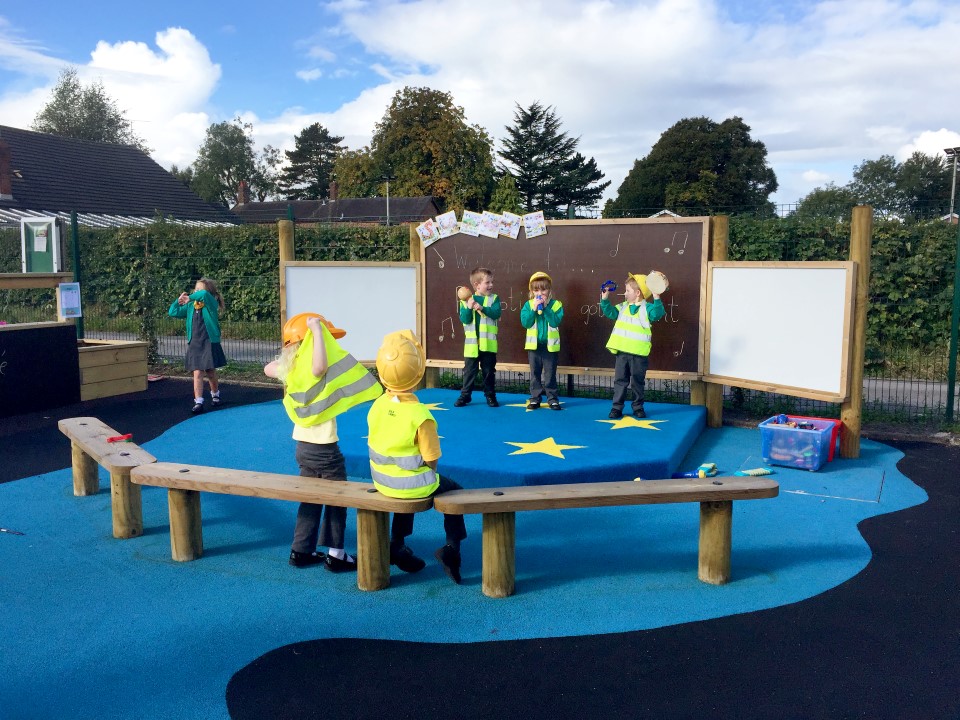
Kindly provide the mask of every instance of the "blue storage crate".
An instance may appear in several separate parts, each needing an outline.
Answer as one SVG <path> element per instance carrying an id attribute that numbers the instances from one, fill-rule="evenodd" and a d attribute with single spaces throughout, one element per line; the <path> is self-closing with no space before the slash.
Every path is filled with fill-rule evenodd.
<path id="1" fill-rule="evenodd" d="M 812 427 L 806 428 L 794 427 L 776 422 L 777 415 L 758 424 L 761 434 L 761 453 L 765 463 L 816 471 L 826 462 L 832 459 L 834 446 L 837 438 L 840 422 L 836 420 L 817 418 L 787 416 L 788 420 L 801 422 Z"/>

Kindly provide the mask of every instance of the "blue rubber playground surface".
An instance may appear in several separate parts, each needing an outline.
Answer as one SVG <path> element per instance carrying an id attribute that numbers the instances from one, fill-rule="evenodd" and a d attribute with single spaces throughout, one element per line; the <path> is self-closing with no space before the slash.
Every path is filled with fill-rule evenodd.
<path id="1" fill-rule="evenodd" d="M 480 516 L 468 516 L 461 586 L 451 584 L 431 556 L 444 537 L 440 513 L 420 513 L 410 545 L 430 562 L 423 572 L 408 576 L 393 568 L 390 589 L 372 593 L 358 591 L 353 575 L 289 567 L 286 562 L 296 511 L 295 503 L 209 494 L 202 495 L 204 556 L 195 562 L 177 563 L 170 558 L 166 492 L 159 488 L 143 488 L 144 536 L 122 541 L 111 537 L 109 478 L 101 470 L 101 492 L 93 497 L 73 497 L 70 467 L 0 484 L 0 525 L 24 534 L 0 533 L 0 638 L 0 718 L 254 718 L 249 699 L 228 704 L 227 687 L 239 672 L 255 672 L 262 658 L 281 651 L 295 661 L 300 644 L 369 640 L 455 647 L 630 633 L 699 623 L 801 603 L 831 591 L 861 573 L 871 561 L 871 548 L 857 527 L 861 522 L 923 504 L 928 495 L 896 467 L 903 453 L 887 445 L 863 439 L 860 459 L 835 459 L 817 472 L 773 467 L 781 490 L 778 498 L 734 503 L 732 579 L 723 587 L 697 581 L 698 506 L 694 504 L 532 512 L 517 514 L 516 595 L 499 601 L 483 596 L 480 587 Z M 723 474 L 762 464 L 758 429 L 705 429 L 702 408 L 648 404 L 648 422 L 605 423 L 608 401 L 564 398 L 565 411 L 525 411 L 522 396 L 500 395 L 501 409 L 479 403 L 453 410 L 454 391 L 432 390 L 417 394 L 435 409 L 444 450 L 439 469 L 467 487 L 670 476 L 669 472 L 713 461 Z M 278 400 L 223 409 L 184 419 L 142 445 L 160 460 L 295 473 L 290 425 Z M 339 420 L 341 443 L 353 479 L 364 479 L 365 408 L 356 408 Z M 325 654 L 316 677 L 353 655 L 324 644 Z M 385 666 L 374 655 L 368 668 L 350 667 L 375 685 Z M 309 715 L 274 705 L 261 717 L 296 717 Z M 355 548 L 356 517 L 349 511 L 347 549 Z M 319 717 L 342 717 L 329 705 L 313 707 Z M 375 709 L 355 706 L 354 717 L 376 717 Z M 534 703 L 524 716 L 540 717 Z M 468 702 L 461 717 L 474 716 Z"/>

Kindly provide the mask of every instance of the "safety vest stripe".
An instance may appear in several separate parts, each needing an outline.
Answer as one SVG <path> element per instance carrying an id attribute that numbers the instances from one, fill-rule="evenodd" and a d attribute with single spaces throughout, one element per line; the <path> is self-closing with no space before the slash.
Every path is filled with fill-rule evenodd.
<path id="1" fill-rule="evenodd" d="M 626 328 L 619 326 L 615 326 L 612 335 L 621 336 L 628 340 L 636 340 L 644 342 L 650 342 L 652 339 L 652 334 L 648 332 L 639 332 L 630 328 Z"/>
<path id="2" fill-rule="evenodd" d="M 295 411 L 298 417 L 305 418 L 321 414 L 342 400 L 361 393 L 375 386 L 377 382 L 370 373 L 366 372 L 355 381 L 335 390 L 327 397 L 321 401 L 298 407 Z"/>
<path id="3" fill-rule="evenodd" d="M 434 471 L 430 468 L 426 468 L 423 472 L 411 475 L 395 476 L 381 471 L 371 462 L 371 476 L 374 481 L 389 488 L 400 490 L 411 490 L 428 486 L 436 482 L 436 477 Z"/>
<path id="4" fill-rule="evenodd" d="M 403 470 L 414 471 L 424 466 L 423 457 L 419 454 L 408 456 L 388 456 L 380 453 L 368 446 L 369 459 L 373 462 L 382 465 L 395 465 Z"/>
<path id="5" fill-rule="evenodd" d="M 327 383 L 332 383 L 340 376 L 345 374 L 356 366 L 358 362 L 349 354 L 346 355 L 329 367 L 322 377 L 318 379 L 316 383 L 307 390 L 300 393 L 289 393 L 290 397 L 296 402 L 306 404 L 311 402 L 322 393 Z"/>

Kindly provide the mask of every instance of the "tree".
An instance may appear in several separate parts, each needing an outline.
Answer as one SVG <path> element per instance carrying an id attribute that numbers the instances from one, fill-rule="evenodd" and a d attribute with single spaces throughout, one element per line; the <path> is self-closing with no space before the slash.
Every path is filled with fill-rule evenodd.
<path id="1" fill-rule="evenodd" d="M 192 166 L 187 166 L 181 169 L 176 164 L 172 164 L 169 171 L 171 175 L 175 177 L 188 187 L 192 186 L 194 178 L 194 171 Z"/>
<path id="2" fill-rule="evenodd" d="M 371 197 L 377 194 L 379 182 L 379 176 L 375 171 L 374 163 L 369 146 L 358 150 L 346 150 L 339 154 L 334 164 L 332 175 L 338 186 L 338 195 L 342 197 Z"/>
<path id="3" fill-rule="evenodd" d="M 949 206 L 951 167 L 939 156 L 928 156 L 920 152 L 915 152 L 905 162 L 899 163 L 890 155 L 882 155 L 878 160 L 865 160 L 853 170 L 853 178 L 847 187 L 859 203 L 872 205 L 880 216 L 919 217 L 931 214 L 940 215 L 948 212 Z"/>
<path id="4" fill-rule="evenodd" d="M 737 116 L 718 123 L 704 117 L 682 119 L 662 134 L 647 156 L 637 160 L 618 190 L 618 196 L 606 206 L 604 214 L 610 216 L 648 213 L 666 208 L 729 209 L 764 206 L 773 211 L 768 197 L 777 189 L 776 175 L 767 163 L 767 151 L 764 144 L 750 137 L 750 128 Z"/>
<path id="5" fill-rule="evenodd" d="M 799 218 L 811 218 L 815 217 L 828 218 L 835 221 L 842 221 L 849 220 L 853 206 L 857 204 L 855 195 L 847 186 L 840 187 L 831 182 L 824 187 L 817 187 L 802 199 L 798 203 L 792 215 Z"/>
<path id="6" fill-rule="evenodd" d="M 36 131 L 66 137 L 92 141 L 134 146 L 146 153 L 150 152 L 144 141 L 133 132 L 131 123 L 108 95 L 99 80 L 85 87 L 81 83 L 75 69 L 71 68 L 62 71 L 47 104 L 34 119 L 32 127 Z"/>
<path id="7" fill-rule="evenodd" d="M 523 213 L 522 199 L 516 185 L 515 179 L 511 173 L 507 172 L 502 172 L 492 193 L 488 208 L 492 212 L 498 213 L 511 212 L 515 214 Z"/>
<path id="8" fill-rule="evenodd" d="M 508 164 L 501 169 L 512 174 L 526 211 L 543 210 L 548 216 L 563 216 L 560 207 L 578 206 L 587 207 L 596 203 L 610 182 L 596 184 L 605 176 L 599 170 L 593 157 L 587 160 L 576 150 L 580 138 L 572 138 L 561 130 L 561 121 L 552 107 L 546 107 L 535 101 L 529 108 L 525 109 L 518 104 L 514 117 L 514 125 L 506 127 L 508 135 L 499 154 Z"/>
<path id="9" fill-rule="evenodd" d="M 253 148 L 252 125 L 237 118 L 230 122 L 213 123 L 207 130 L 205 140 L 198 152 L 198 156 L 193 166 L 194 176 L 191 188 L 206 201 L 230 206 L 236 204 L 240 181 L 247 181 L 255 197 L 265 197 L 262 170 L 257 168 L 257 158 Z"/>
<path id="10" fill-rule="evenodd" d="M 370 148 L 371 174 L 375 180 L 382 176 L 391 176 L 391 191 L 397 195 L 415 196 L 432 195 L 448 210 L 482 209 L 492 188 L 494 172 L 492 142 L 483 128 L 466 123 L 463 108 L 456 106 L 450 94 L 428 88 L 406 87 L 396 93 L 382 119 L 375 127 Z"/>
<path id="11" fill-rule="evenodd" d="M 295 148 L 291 151 L 285 151 L 288 164 L 279 179 L 279 190 L 289 199 L 319 199 L 328 197 L 331 174 L 338 156 L 344 151 L 343 136 L 332 136 L 328 130 L 319 123 L 314 123 L 301 131 L 295 138 Z"/>
<path id="12" fill-rule="evenodd" d="M 264 146 L 261 152 L 255 156 L 255 166 L 254 173 L 250 180 L 250 185 L 253 196 L 258 202 L 279 197 L 281 193 L 280 186 L 281 172 L 280 168 L 282 162 L 279 149 L 268 144 Z"/>

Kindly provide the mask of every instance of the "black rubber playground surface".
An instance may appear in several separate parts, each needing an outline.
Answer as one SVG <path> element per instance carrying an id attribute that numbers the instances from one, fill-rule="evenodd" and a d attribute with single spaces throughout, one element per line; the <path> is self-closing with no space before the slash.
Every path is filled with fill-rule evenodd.
<path id="1" fill-rule="evenodd" d="M 960 595 L 958 591 L 960 448 L 917 442 L 890 442 L 905 455 L 898 469 L 929 494 L 926 503 L 863 520 L 858 527 L 873 554 L 865 568 L 847 581 L 802 602 L 714 619 L 633 632 L 469 643 L 435 643 L 345 638 L 309 640 L 271 650 L 236 671 L 225 687 L 223 701 L 201 717 L 274 718 L 790 718 L 948 719 L 960 717 Z M 69 442 L 56 429 L 59 418 L 92 414 L 144 443 L 188 419 L 190 390 L 188 383 L 171 379 L 155 383 L 145 392 L 0 420 L 0 482 L 29 482 L 36 476 L 70 466 Z M 24 693 L 0 676 L 0 719 L 42 718 L 28 705 L 8 701 Z M 179 653 L 218 655 L 216 642 L 200 645 L 169 636 L 169 664 L 199 660 Z M 277 389 L 225 386 L 229 406 L 277 400 Z M 21 592 L 16 567 L 0 567 L 0 613 Z M 93 692 L 123 693 L 123 678 L 99 678 L 96 666 L 76 669 L 87 675 Z M 302 608 L 303 613 L 336 614 L 339 610 L 318 591 L 315 606 Z M 55 676 L 32 678 L 30 684 L 56 695 L 62 679 Z M 65 601 L 89 603 L 92 615 L 111 598 L 74 598 Z M 430 597 L 420 597 L 423 624 L 433 623 Z M 111 636 L 105 632 L 76 638 L 76 643 L 95 644 Z M 140 717 L 171 717 L 160 707 L 144 707 Z M 52 644 L 49 652 L 70 652 L 70 648 Z M 56 592 L 57 577 L 49 577 L 49 592 Z M 74 711 L 59 717 L 95 717 Z M 265 607 L 262 621 L 269 624 L 271 608 Z M 191 693 L 189 682 L 177 691 Z"/>

